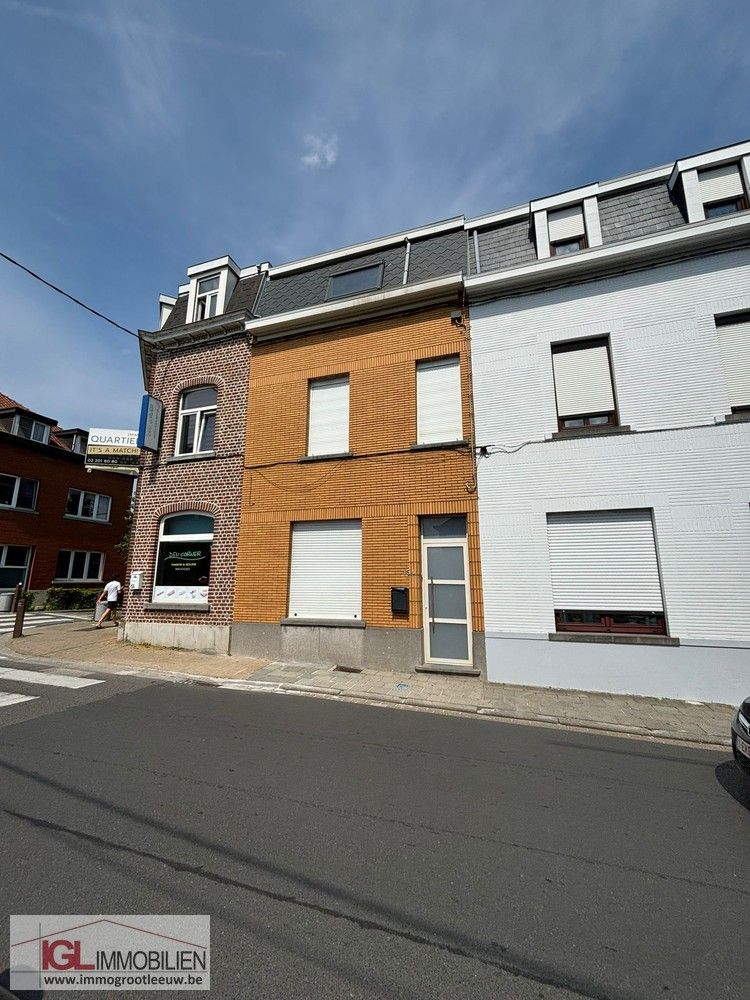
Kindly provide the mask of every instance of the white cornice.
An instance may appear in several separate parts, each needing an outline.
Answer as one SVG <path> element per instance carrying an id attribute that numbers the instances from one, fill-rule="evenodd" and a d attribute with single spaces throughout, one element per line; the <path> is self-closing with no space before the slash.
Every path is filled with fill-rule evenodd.
<path id="1" fill-rule="evenodd" d="M 423 227 L 385 236 L 377 239 L 312 256 L 269 268 L 268 271 L 271 278 L 277 277 L 334 260 L 360 255 L 379 249 L 384 249 L 406 241 L 437 234 L 455 229 L 462 229 L 465 221 L 462 215 L 454 218 Z"/>
<path id="2" fill-rule="evenodd" d="M 468 295 L 476 300 L 494 291 L 510 294 L 519 289 L 537 284 L 547 287 L 568 281 L 587 280 L 610 264 L 631 266 L 641 261 L 645 266 L 661 255 L 668 255 L 671 251 L 690 250 L 703 244 L 709 250 L 731 243 L 734 238 L 750 237 L 750 213 L 745 212 L 735 216 L 698 222 L 683 227 L 625 242 L 593 248 L 573 254 L 541 260 L 530 265 L 466 278 L 465 285 Z"/>
<path id="3" fill-rule="evenodd" d="M 177 300 L 175 297 L 169 296 L 165 294 L 161 294 L 159 297 L 159 304 L 162 305 L 174 306 Z"/>
<path id="4" fill-rule="evenodd" d="M 276 336 L 288 336 L 292 334 L 334 325 L 343 325 L 366 318 L 373 318 L 420 306 L 424 306 L 444 301 L 461 288 L 462 280 L 461 272 L 452 275 L 378 292 L 265 317 L 248 320 L 245 327 L 247 332 L 264 339 Z"/>
<path id="5" fill-rule="evenodd" d="M 187 269 L 187 273 L 188 277 L 192 278 L 198 275 L 201 275 L 207 272 L 229 267 L 238 277 L 240 273 L 240 268 L 228 254 L 226 256 L 193 265 Z"/>

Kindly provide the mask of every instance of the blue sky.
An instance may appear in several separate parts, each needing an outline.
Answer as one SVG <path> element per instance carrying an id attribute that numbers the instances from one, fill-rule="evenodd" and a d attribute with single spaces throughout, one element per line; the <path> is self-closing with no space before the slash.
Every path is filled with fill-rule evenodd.
<path id="1" fill-rule="evenodd" d="M 1 248 L 131 329 L 154 329 L 160 292 L 173 294 L 191 264 L 229 252 L 242 266 L 266 260 L 276 263 L 458 214 L 477 215 L 597 179 L 604 179 L 749 137 L 750 9 L 746 1 L 628 0 L 493 2 L 426 0 L 360 0 L 254 3 L 243 0 L 46 0 L 0 0 L 0 93 Z M 137 344 L 0 261 L 0 390 L 69 426 L 135 426 L 142 389 Z"/>

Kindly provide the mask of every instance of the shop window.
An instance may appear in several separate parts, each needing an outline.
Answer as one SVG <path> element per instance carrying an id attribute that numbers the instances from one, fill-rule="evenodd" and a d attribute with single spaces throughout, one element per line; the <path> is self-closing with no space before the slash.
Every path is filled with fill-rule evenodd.
<path id="1" fill-rule="evenodd" d="M 165 517 L 160 524 L 153 598 L 154 603 L 205 604 L 208 600 L 214 520 L 210 515 L 196 513 L 181 513 Z"/>

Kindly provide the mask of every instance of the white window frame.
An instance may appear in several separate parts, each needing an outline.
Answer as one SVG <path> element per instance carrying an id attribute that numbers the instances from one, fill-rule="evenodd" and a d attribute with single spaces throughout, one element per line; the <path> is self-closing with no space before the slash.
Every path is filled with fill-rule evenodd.
<path id="1" fill-rule="evenodd" d="M 619 426 L 619 413 L 615 391 L 611 344 L 609 334 L 551 343 L 550 348 L 556 412 L 558 421 L 558 431 L 571 430 L 596 430 L 597 428 Z M 606 354 L 608 375 L 608 386 L 611 397 L 611 406 L 604 406 L 583 410 L 577 413 L 560 413 L 560 388 L 556 372 L 556 356 L 571 354 L 581 354 L 586 351 L 595 351 L 599 348 L 603 348 Z M 606 414 L 609 419 L 604 423 L 585 423 Z M 584 425 L 566 424 L 566 420 L 583 419 Z"/>
<path id="2" fill-rule="evenodd" d="M 313 379 L 308 382 L 308 417 L 307 440 L 307 457 L 318 457 L 330 455 L 347 454 L 349 450 L 350 398 L 350 379 L 348 374 L 337 376 Z M 316 446 L 316 439 L 320 437 L 320 427 L 317 422 L 324 423 L 323 415 L 314 401 L 317 390 L 324 391 L 326 389 L 332 390 L 341 389 L 341 402 L 345 398 L 345 426 L 336 426 L 336 433 L 331 436 L 336 438 L 336 445 L 324 448 Z"/>
<path id="3" fill-rule="evenodd" d="M 463 416 L 463 394 L 461 378 L 461 358 L 459 354 L 441 357 L 421 359 L 416 362 L 415 369 L 416 427 L 416 445 L 435 445 L 457 443 L 465 440 Z M 456 435 L 445 437 L 437 437 L 435 433 L 427 434 L 422 426 L 423 420 L 421 413 L 424 408 L 424 400 L 420 403 L 420 371 L 427 371 L 448 366 L 456 369 L 458 380 L 458 411 L 454 416 L 456 420 Z"/>
<path id="4" fill-rule="evenodd" d="M 15 479 L 15 483 L 12 500 L 10 504 L 5 504 L 0 501 L 0 508 L 5 509 L 15 509 L 23 511 L 35 511 L 39 492 L 39 481 L 7 473 L 0 472 L 0 476 L 12 479 Z M 18 495 L 20 491 L 20 485 L 22 481 L 34 483 L 34 497 L 32 507 L 18 507 Z"/>
<path id="5" fill-rule="evenodd" d="M 66 582 L 101 582 L 103 578 L 104 557 L 104 553 L 95 551 L 83 550 L 72 550 L 62 549 L 58 551 L 57 561 L 59 561 L 61 553 L 68 552 L 69 556 L 68 563 L 68 575 L 64 576 L 55 576 L 55 581 Z M 70 575 L 75 555 L 85 555 L 84 576 L 75 577 Z M 91 556 L 99 556 L 100 561 L 99 566 L 98 576 L 94 577 L 88 575 L 91 561 Z"/>
<path id="6" fill-rule="evenodd" d="M 13 433 L 17 436 L 22 437 L 23 440 L 29 440 L 38 443 L 49 444 L 50 426 L 42 421 L 39 421 L 27 414 L 16 414 L 14 418 L 13 429 Z M 27 419 L 31 421 L 32 425 L 31 437 L 26 438 L 20 434 L 20 424 L 22 419 Z M 42 427 L 42 437 L 41 439 L 34 436 L 35 430 Z"/>
<path id="7" fill-rule="evenodd" d="M 8 544 L 0 544 L 0 568 L 5 569 L 24 569 L 24 574 L 20 584 L 25 589 L 29 581 L 29 575 L 33 550 L 31 546 Z M 26 561 L 24 567 L 17 564 L 6 564 L 7 550 L 12 547 L 15 548 L 22 548 L 26 550 Z M 8 586 L 3 589 L 10 589 Z"/>
<path id="8" fill-rule="evenodd" d="M 108 523 L 110 519 L 112 498 L 110 496 L 80 489 L 76 487 L 70 487 L 68 493 L 68 499 L 66 502 L 66 512 L 64 516 L 71 519 L 79 519 L 89 521 L 97 521 L 103 523 Z M 67 506 L 72 492 L 78 492 L 79 496 L 78 509 L 76 513 L 68 513 Z M 90 516 L 82 514 L 85 496 L 94 497 L 94 514 Z M 100 517 L 97 512 L 99 507 L 99 504 L 102 500 L 106 501 L 106 512 L 104 517 Z"/>
<path id="9" fill-rule="evenodd" d="M 194 322 L 211 319 L 219 314 L 219 298 L 221 290 L 221 274 L 217 272 L 200 277 L 196 279 L 196 286 L 194 312 Z M 201 293 L 201 285 L 205 282 L 214 280 L 215 278 L 217 283 L 216 288 Z"/>
<path id="10" fill-rule="evenodd" d="M 181 392 L 179 402 L 179 414 L 175 446 L 175 456 L 186 455 L 211 454 L 215 451 L 216 418 L 218 406 L 218 392 L 214 385 L 208 384 L 204 386 L 196 386 L 185 389 Z M 187 408 L 183 406 L 186 394 L 200 389 L 212 389 L 217 396 L 217 402 L 210 406 L 192 407 Z M 196 417 L 194 431 L 190 449 L 181 452 L 180 447 L 184 420 L 192 416 Z M 214 446 L 208 450 L 200 448 L 205 431 L 206 419 L 211 413 L 214 417 Z"/>
<path id="11" fill-rule="evenodd" d="M 207 603 L 209 593 L 211 568 L 209 568 L 209 584 L 182 588 L 182 593 L 174 586 L 157 584 L 160 556 L 162 544 L 190 543 L 194 542 L 211 543 L 211 559 L 213 563 L 213 545 L 215 534 L 215 518 L 204 511 L 185 510 L 172 513 L 161 518 L 159 525 L 152 591 L 152 601 L 156 604 L 183 604 L 188 608 L 193 605 Z M 186 515 L 195 515 L 211 519 L 214 528 L 210 533 L 170 534 L 165 532 L 165 527 L 172 518 Z M 177 589 L 178 593 L 169 595 L 165 592 Z M 189 597 L 187 591 L 194 591 L 193 595 Z"/>

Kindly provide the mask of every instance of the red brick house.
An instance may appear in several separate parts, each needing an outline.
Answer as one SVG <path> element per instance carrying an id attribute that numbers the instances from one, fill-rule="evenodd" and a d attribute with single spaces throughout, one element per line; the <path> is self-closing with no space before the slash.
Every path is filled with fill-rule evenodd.
<path id="1" fill-rule="evenodd" d="M 124 574 L 124 560 L 114 547 L 123 540 L 133 481 L 125 475 L 102 471 L 87 473 L 84 466 L 87 432 L 79 428 L 62 430 L 53 419 L 32 411 L 0 392 L 0 598 L 20 582 L 28 591 L 45 591 L 52 585 L 87 586 L 96 587 L 106 578 Z"/>

